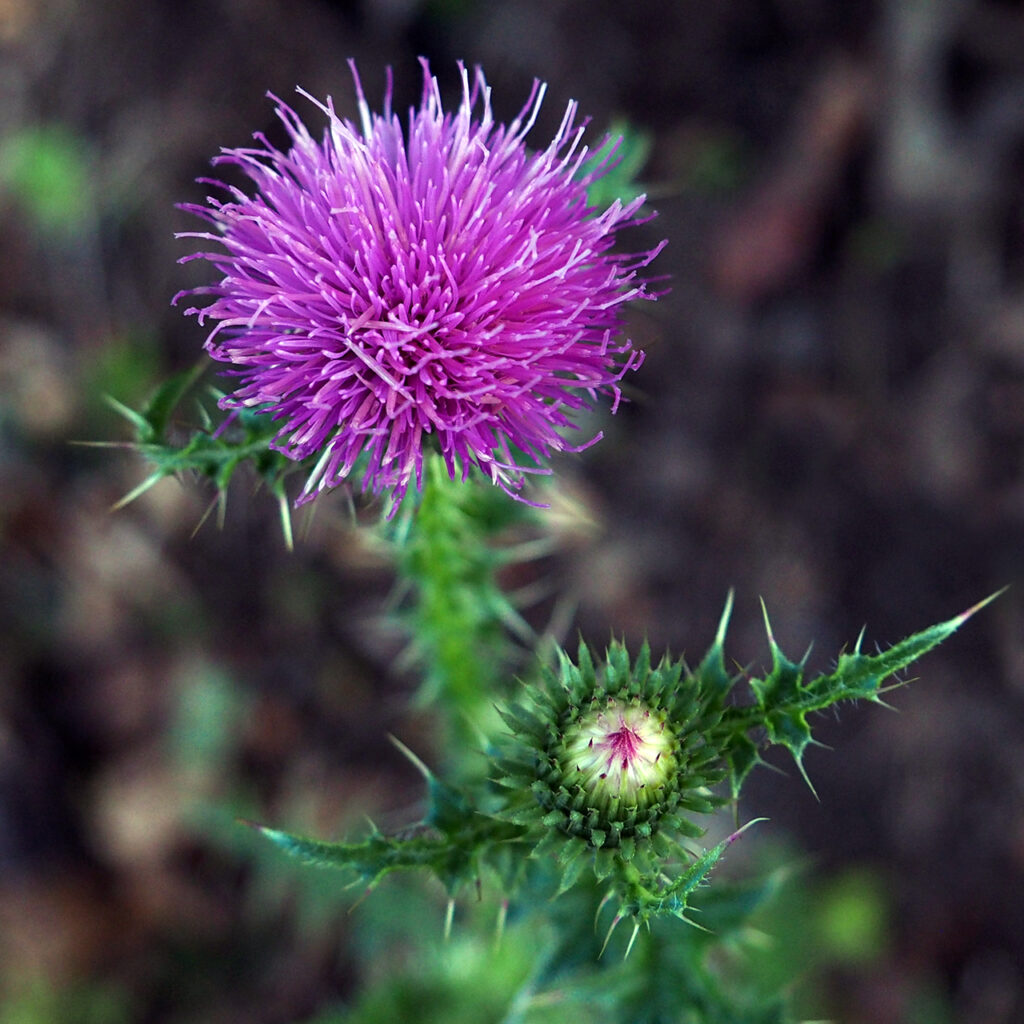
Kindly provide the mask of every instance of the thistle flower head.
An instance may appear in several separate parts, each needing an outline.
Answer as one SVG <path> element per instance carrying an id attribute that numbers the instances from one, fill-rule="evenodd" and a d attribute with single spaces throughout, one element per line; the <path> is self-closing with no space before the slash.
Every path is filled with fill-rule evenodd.
<path id="1" fill-rule="evenodd" d="M 209 297 L 208 304 L 187 309 L 200 323 L 213 322 L 205 348 L 239 377 L 239 386 L 221 403 L 228 408 L 255 408 L 282 422 L 273 446 L 295 460 L 317 457 L 299 501 L 346 480 L 363 458 L 362 488 L 400 500 L 411 480 L 420 485 L 424 450 L 438 449 L 453 479 L 474 465 L 513 494 L 555 453 L 583 448 L 564 437 L 576 414 L 605 392 L 618 404 L 620 379 L 643 358 L 619 333 L 625 302 L 656 297 L 639 274 L 662 247 L 631 256 L 610 253 L 618 229 L 636 221 L 644 196 L 598 210 L 587 203 L 587 187 L 615 165 L 612 155 L 585 168 L 584 125 L 571 102 L 551 143 L 535 153 L 525 146 L 546 89 L 537 82 L 519 116 L 505 126 L 494 121 L 486 79 L 462 68 L 462 98 L 455 112 L 444 111 L 437 82 L 424 60 L 422 103 L 410 111 L 406 128 L 392 109 L 390 76 L 381 114 L 371 113 L 353 66 L 360 124 L 339 117 L 331 100 L 317 104 L 328 124 L 319 142 L 289 106 L 272 96 L 291 143 L 282 151 L 259 133 L 253 148 L 225 149 L 214 163 L 236 165 L 254 182 L 254 195 L 216 182 L 228 197 L 183 207 L 210 222 L 212 231 L 184 233 L 223 247 L 184 258 L 209 260 L 221 275 L 216 283 L 181 294 Z"/>

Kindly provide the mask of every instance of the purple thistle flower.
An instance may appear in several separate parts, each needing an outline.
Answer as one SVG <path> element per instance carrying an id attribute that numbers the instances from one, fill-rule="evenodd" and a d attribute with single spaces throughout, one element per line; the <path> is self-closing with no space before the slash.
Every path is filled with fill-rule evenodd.
<path id="1" fill-rule="evenodd" d="M 515 497 L 529 472 L 551 472 L 542 465 L 554 452 L 582 450 L 566 441 L 561 431 L 602 392 L 619 402 L 619 380 L 643 360 L 628 340 L 616 340 L 626 301 L 656 298 L 638 274 L 664 246 L 631 257 L 609 253 L 618 228 L 635 223 L 644 197 L 600 211 L 587 206 L 586 187 L 615 165 L 611 154 L 588 170 L 576 102 L 570 102 L 552 143 L 534 153 L 524 145 L 546 91 L 537 81 L 520 115 L 506 126 L 493 122 L 489 89 L 479 69 L 473 81 L 461 64 L 463 93 L 457 112 L 444 113 L 437 83 L 423 59 L 424 86 L 421 106 L 410 111 L 407 135 L 391 108 L 390 70 L 382 115 L 371 113 L 351 60 L 360 117 L 359 128 L 304 92 L 329 118 L 322 141 L 316 141 L 292 109 L 271 94 L 292 145 L 284 152 L 256 133 L 256 148 L 224 149 L 213 163 L 238 165 L 256 184 L 255 196 L 211 179 L 230 196 L 182 206 L 210 222 L 215 230 L 181 234 L 218 243 L 225 251 L 195 253 L 181 260 L 207 259 L 223 274 L 219 282 L 180 294 L 214 297 L 208 305 L 185 310 L 200 322 L 217 321 L 204 345 L 214 359 L 230 364 L 242 383 L 220 403 L 225 409 L 257 408 L 284 422 L 272 446 L 296 461 L 319 455 L 298 502 L 345 481 L 365 452 L 364 491 L 391 492 L 396 508 L 413 477 L 420 488 L 424 447 L 437 446 L 453 479 L 474 464 Z"/>

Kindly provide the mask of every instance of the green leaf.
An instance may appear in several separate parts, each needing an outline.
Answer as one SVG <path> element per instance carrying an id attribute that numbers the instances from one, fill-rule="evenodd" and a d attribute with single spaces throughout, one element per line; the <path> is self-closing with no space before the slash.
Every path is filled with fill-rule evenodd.
<path id="1" fill-rule="evenodd" d="M 756 913 L 774 900 L 782 887 L 793 875 L 792 869 L 778 868 L 758 878 L 736 882 L 717 881 L 715 885 L 702 888 L 693 906 L 694 910 L 699 910 L 701 923 L 719 940 L 742 933 L 750 924 L 750 920 Z"/>
<path id="2" fill-rule="evenodd" d="M 823 692 L 841 692 L 839 699 L 867 699 L 880 702 L 881 684 L 888 678 L 909 666 L 949 637 L 972 616 L 1004 592 L 1005 587 L 958 616 L 912 635 L 884 651 L 872 656 L 860 654 L 860 637 L 852 653 L 841 655 L 835 672 L 818 680 L 812 685 Z"/>
<path id="3" fill-rule="evenodd" d="M 153 466 L 150 475 L 115 504 L 114 509 L 124 507 L 163 478 L 191 474 L 206 478 L 217 491 L 217 503 L 222 517 L 231 480 L 239 466 L 249 462 L 277 502 L 285 546 L 292 549 L 292 527 L 285 481 L 292 473 L 308 471 L 315 457 L 296 462 L 271 447 L 280 429 L 271 416 L 262 409 L 238 409 L 216 418 L 200 403 L 195 403 L 200 427 L 182 427 L 171 431 L 172 422 L 185 397 L 192 392 L 210 362 L 205 358 L 191 369 L 173 376 L 160 386 L 141 410 L 136 411 L 110 396 L 105 401 L 131 424 L 137 437 L 133 448 Z M 217 389 L 208 388 L 208 396 L 218 401 L 224 397 Z"/>
<path id="4" fill-rule="evenodd" d="M 339 842 L 335 843 L 299 836 L 255 823 L 245 822 L 290 856 L 310 866 L 346 869 L 354 873 L 372 889 L 385 875 L 394 870 L 413 868 L 444 869 L 449 861 L 449 845 L 444 837 L 425 831 L 421 834 L 408 834 L 403 837 L 388 837 L 377 831 L 361 842 L 353 843 Z"/>
<path id="5" fill-rule="evenodd" d="M 464 793 L 438 779 L 419 758 L 399 741 L 391 739 L 424 776 L 428 789 L 428 810 L 422 821 L 394 835 L 385 835 L 376 829 L 361 842 L 329 842 L 300 836 L 251 822 L 246 822 L 289 855 L 309 865 L 347 870 L 372 889 L 386 875 L 395 870 L 426 869 L 438 878 L 451 897 L 463 886 L 479 879 L 481 858 L 491 847 L 518 839 L 524 830 L 515 825 L 479 812 Z"/>
<path id="6" fill-rule="evenodd" d="M 140 436 L 139 440 L 145 444 L 164 440 L 171 416 L 185 395 L 192 389 L 207 367 L 209 360 L 204 358 L 189 370 L 173 375 L 159 386 L 142 411 L 142 416 L 148 426 L 145 436 Z"/>
<path id="7" fill-rule="evenodd" d="M 751 678 L 748 682 L 757 702 L 753 708 L 729 709 L 723 719 L 734 734 L 725 744 L 731 767 L 731 784 L 735 798 L 746 775 L 753 766 L 749 749 L 737 736 L 751 727 L 764 727 L 769 743 L 786 747 L 810 786 L 803 764 L 804 753 L 813 740 L 807 716 L 843 701 L 868 700 L 881 704 L 884 682 L 909 666 L 944 641 L 975 613 L 999 596 L 1000 591 L 954 618 L 923 630 L 874 655 L 863 655 L 860 650 L 862 639 L 858 639 L 852 652 L 840 655 L 835 671 L 804 682 L 805 658 L 796 664 L 785 657 L 774 640 L 766 613 L 765 620 L 772 657 L 772 670 L 764 679 Z"/>
<path id="8" fill-rule="evenodd" d="M 392 735 L 390 740 L 396 747 L 420 772 L 423 776 L 428 788 L 429 810 L 424 819 L 424 824 L 435 827 L 445 834 L 457 834 L 475 814 L 473 808 L 465 794 L 439 779 L 418 756 Z"/>
<path id="9" fill-rule="evenodd" d="M 730 590 L 721 616 L 714 641 L 695 672 L 703 687 L 713 695 L 713 706 L 721 707 L 725 697 L 733 686 L 734 680 L 725 669 L 724 644 L 733 605 L 734 593 Z"/>
<path id="10" fill-rule="evenodd" d="M 686 871 L 674 879 L 666 882 L 662 872 L 657 879 L 649 880 L 636 874 L 631 878 L 628 874 L 623 890 L 617 917 L 632 916 L 638 923 L 645 923 L 653 917 L 671 915 L 697 927 L 701 927 L 686 916 L 692 897 L 698 888 L 706 884 L 708 877 L 727 849 L 751 827 L 764 819 L 760 818 L 751 821 L 732 833 L 715 846 L 701 854 Z"/>
<path id="11" fill-rule="evenodd" d="M 725 741 L 724 753 L 727 764 L 731 791 L 731 797 L 734 802 L 738 799 L 743 784 L 750 773 L 758 764 L 763 763 L 758 751 L 758 746 L 745 731 L 737 731 Z"/>
<path id="12" fill-rule="evenodd" d="M 798 663 L 791 662 L 783 653 L 775 641 L 767 614 L 762 602 L 762 609 L 772 657 L 772 670 L 764 680 L 750 679 L 750 685 L 760 706 L 768 715 L 777 707 L 786 707 L 799 700 L 801 693 L 801 684 L 806 657 Z"/>
<path id="13" fill-rule="evenodd" d="M 72 237 L 84 227 L 90 218 L 95 201 L 88 148 L 83 140 L 59 123 L 27 128 L 7 138 L 0 147 L 0 184 L 15 196 L 42 232 L 52 236 Z"/>
<path id="14" fill-rule="evenodd" d="M 587 186 L 587 201 L 589 206 L 603 210 L 617 200 L 625 205 L 647 190 L 636 181 L 645 164 L 651 148 L 652 140 L 651 134 L 635 128 L 624 120 L 616 120 L 610 126 L 607 137 L 601 146 L 581 168 L 580 175 L 584 176 L 599 171 L 603 163 L 607 165 L 604 173 L 590 181 Z"/>

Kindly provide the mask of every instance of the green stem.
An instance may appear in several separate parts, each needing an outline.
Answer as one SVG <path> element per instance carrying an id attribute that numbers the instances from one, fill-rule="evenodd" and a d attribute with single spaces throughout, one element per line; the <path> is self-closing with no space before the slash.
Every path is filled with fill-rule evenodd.
<path id="1" fill-rule="evenodd" d="M 491 495 L 480 495 L 484 485 L 477 481 L 451 480 L 440 454 L 425 458 L 421 499 L 402 526 L 408 527 L 398 551 L 398 574 L 411 585 L 412 605 L 409 622 L 413 636 L 413 650 L 425 673 L 420 702 L 436 707 L 445 717 L 445 749 L 459 751 L 481 749 L 481 737 L 493 733 L 497 720 L 492 700 L 503 689 L 513 657 L 512 644 L 505 624 L 511 610 L 496 580 L 503 558 L 492 542 L 496 527 L 483 505 Z"/>

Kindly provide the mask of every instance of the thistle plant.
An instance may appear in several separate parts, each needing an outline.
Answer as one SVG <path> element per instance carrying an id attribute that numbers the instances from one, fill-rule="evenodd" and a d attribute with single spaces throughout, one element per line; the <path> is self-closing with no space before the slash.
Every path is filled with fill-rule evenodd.
<path id="1" fill-rule="evenodd" d="M 537 82 L 517 119 L 496 124 L 484 75 L 461 68 L 462 99 L 446 113 L 437 81 L 423 61 L 423 95 L 404 126 L 393 110 L 390 77 L 380 115 L 372 112 L 353 64 L 358 125 L 303 92 L 327 125 L 318 141 L 290 105 L 272 98 L 290 143 L 283 151 L 258 134 L 254 147 L 225 149 L 215 162 L 243 171 L 255 191 L 213 182 L 217 195 L 183 208 L 211 226 L 182 236 L 212 246 L 184 257 L 208 261 L 216 280 L 181 292 L 197 303 L 184 312 L 210 328 L 204 345 L 230 385 L 210 397 L 225 415 L 216 423 L 208 407 L 189 432 L 170 426 L 197 382 L 194 375 L 168 383 L 145 410 L 121 410 L 135 426 L 139 450 L 155 468 L 130 498 L 162 476 L 193 469 L 209 478 L 222 499 L 239 464 L 252 463 L 279 500 L 289 541 L 287 502 L 324 501 L 339 486 L 379 513 L 380 523 L 363 526 L 394 558 L 410 658 L 423 680 L 418 699 L 435 709 L 448 758 L 438 769 L 395 740 L 424 778 L 425 814 L 395 833 L 377 829 L 342 842 L 299 836 L 276 824 L 253 827 L 298 861 L 339 870 L 339 882 L 371 890 L 395 871 L 434 876 L 449 897 L 448 930 L 456 900 L 487 885 L 508 915 L 543 919 L 554 936 L 515 999 L 540 1001 L 555 986 L 604 1001 L 609 1020 L 780 1021 L 788 1019 L 779 994 L 751 1001 L 716 971 L 713 934 L 694 938 L 694 925 L 738 934 L 745 916 L 716 909 L 712 871 L 753 820 L 740 823 L 743 784 L 773 746 L 786 749 L 803 777 L 815 713 L 852 700 L 881 704 L 901 672 L 955 631 L 977 608 L 870 654 L 858 639 L 829 672 L 813 676 L 779 650 L 765 616 L 770 664 L 764 674 L 729 670 L 725 649 L 731 594 L 708 652 L 696 665 L 613 639 L 602 654 L 581 639 L 574 654 L 541 643 L 501 584 L 501 569 L 537 550 L 502 539 L 511 525 L 545 533 L 546 491 L 526 478 L 550 475 L 556 455 L 580 451 L 601 436 L 570 440 L 580 413 L 605 395 L 616 410 L 622 377 L 639 369 L 643 356 L 621 335 L 627 303 L 658 298 L 646 271 L 665 243 L 627 257 L 613 251 L 618 230 L 646 219 L 645 201 L 619 163 L 636 145 L 610 137 L 589 150 L 575 103 L 569 103 L 553 140 L 537 150 L 527 146 L 546 88 Z M 605 924 L 591 959 L 578 957 L 580 906 Z M 599 956 L 621 922 L 629 922 L 626 967 Z M 733 822 L 721 836 L 721 810 L 729 805 Z M 288 494 L 293 471 L 304 479 L 298 493 Z M 637 998 L 657 984 L 658 1000 Z"/>

